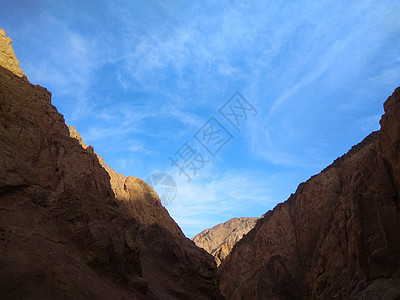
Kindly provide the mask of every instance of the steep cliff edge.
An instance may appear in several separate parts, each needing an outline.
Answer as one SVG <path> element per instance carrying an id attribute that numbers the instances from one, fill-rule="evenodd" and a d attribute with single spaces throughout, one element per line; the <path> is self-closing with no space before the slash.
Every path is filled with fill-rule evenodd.
<path id="1" fill-rule="evenodd" d="M 152 189 L 142 181 L 134 177 L 123 178 L 121 182 L 113 183 L 113 176 L 118 177 L 94 152 L 92 147 L 82 147 L 77 139 L 72 138 L 62 116 L 51 103 L 51 94 L 45 88 L 33 85 L 16 68 L 2 62 L 18 61 L 8 58 L 0 61 L 0 147 L 0 298 L 13 299 L 217 299 L 219 294 L 216 282 L 216 266 L 211 256 L 184 237 L 180 229 L 162 206 L 158 197 Z M 0 58 L 4 52 L 13 54 L 0 44 Z"/>
<path id="2" fill-rule="evenodd" d="M 139 223 L 148 225 L 157 224 L 168 229 L 172 233 L 179 236 L 184 236 L 184 234 L 176 223 L 170 216 L 167 210 L 163 207 L 157 194 L 149 185 L 142 180 L 133 176 L 127 177 L 116 172 L 105 163 L 104 159 L 95 152 L 94 151 L 93 147 L 87 145 L 77 130 L 72 126 L 68 126 L 70 136 L 78 140 L 79 144 L 84 148 L 96 155 L 100 163 L 107 172 L 110 177 L 110 183 L 116 199 L 124 202 L 128 209 Z"/>
<path id="3" fill-rule="evenodd" d="M 217 225 L 209 229 L 204 230 L 192 238 L 196 245 L 204 249 L 213 256 L 218 266 L 220 265 L 222 261 L 226 258 L 236 243 L 254 227 L 258 218 L 254 217 L 243 217 L 239 218 L 233 218 L 223 223 Z"/>
<path id="4" fill-rule="evenodd" d="M 228 299 L 400 299 L 400 211 L 399 202 L 400 180 L 400 87 L 384 103 L 385 113 L 380 121 L 381 127 L 379 132 L 372 134 L 342 158 L 319 174 L 299 185 L 297 191 L 286 201 L 267 213 L 257 224 L 235 247 L 219 268 L 220 291 Z"/>
<path id="5" fill-rule="evenodd" d="M 5 31 L 4 30 L 0 28 L 0 65 L 14 73 L 16 75 L 20 77 L 24 76 L 23 72 L 19 66 L 19 62 L 15 55 L 14 51 L 11 44 L 12 44 L 12 39 L 6 35 Z"/>

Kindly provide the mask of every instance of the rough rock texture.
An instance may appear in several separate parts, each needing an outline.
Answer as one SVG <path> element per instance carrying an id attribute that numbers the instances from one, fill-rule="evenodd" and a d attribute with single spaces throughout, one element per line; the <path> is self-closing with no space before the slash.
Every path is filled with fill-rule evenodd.
<path id="1" fill-rule="evenodd" d="M 9 70 L 18 76 L 22 77 L 24 74 L 22 70 L 21 70 L 19 66 L 19 62 L 16 57 L 13 49 L 11 45 L 13 43 L 12 42 L 11 38 L 6 36 L 6 34 L 4 30 L 0 28 L 0 65 Z"/>
<path id="2" fill-rule="evenodd" d="M 254 227 L 258 218 L 254 217 L 246 218 L 245 216 L 240 218 L 234 218 L 230 219 L 224 223 L 219 224 L 209 229 L 204 230 L 192 238 L 196 245 L 204 249 L 213 256 L 218 266 L 220 265 L 222 261 L 226 258 L 235 244 L 246 234 Z"/>
<path id="3" fill-rule="evenodd" d="M 220 290 L 226 299 L 400 299 L 400 211 L 399 202 L 400 180 L 400 88 L 397 88 L 384 104 L 385 112 L 381 120 L 381 130 L 372 134 L 342 158 L 337 160 L 333 165 L 299 186 L 296 192 L 285 202 L 266 214 L 256 225 L 235 247 L 219 268 Z"/>
<path id="4" fill-rule="evenodd" d="M 51 103 L 51 94 L 44 88 L 30 84 L 25 77 L 20 77 L 0 66 L 0 299 L 218 299 L 218 292 L 215 278 L 216 267 L 212 257 L 184 236 L 179 228 L 161 205 L 158 197 L 150 187 L 137 178 L 129 177 L 124 180 L 123 193 L 129 196 L 123 198 L 113 191 L 118 191 L 110 180 L 111 169 L 105 169 L 91 147 L 82 147 L 76 139 L 72 138 L 62 116 Z"/>
<path id="5" fill-rule="evenodd" d="M 127 207 L 130 211 L 140 223 L 149 225 L 156 224 L 160 225 L 168 229 L 173 233 L 179 236 L 184 236 L 184 234 L 176 223 L 170 216 L 167 210 L 163 207 L 157 194 L 149 185 L 142 180 L 133 176 L 126 177 L 123 175 L 116 172 L 105 163 L 104 159 L 94 152 L 93 147 L 86 145 L 77 130 L 72 126 L 68 126 L 69 130 L 70 136 L 78 140 L 84 149 L 90 151 L 96 155 L 100 163 L 109 174 L 111 186 L 117 200 L 124 201 Z"/>

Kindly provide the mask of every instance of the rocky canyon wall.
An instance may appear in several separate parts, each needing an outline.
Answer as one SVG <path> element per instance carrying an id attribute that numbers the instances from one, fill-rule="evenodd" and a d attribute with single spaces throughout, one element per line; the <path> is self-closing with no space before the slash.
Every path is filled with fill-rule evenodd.
<path id="1" fill-rule="evenodd" d="M 218 299 L 219 295 L 216 279 L 216 265 L 211 256 L 184 236 L 178 225 L 172 220 L 154 191 L 141 180 L 132 176 L 127 178 L 109 168 L 90 146 L 85 146 L 74 131 L 68 129 L 63 117 L 51 103 L 51 93 L 44 88 L 30 83 L 19 68 L 11 46 L 11 41 L 0 31 L 0 67 L 0 298 L 5 299 Z"/>
<path id="2" fill-rule="evenodd" d="M 400 299 L 400 211 L 399 202 L 400 180 L 400 87 L 384 103 L 385 113 L 380 121 L 381 127 L 380 132 L 374 132 L 358 145 L 319 174 L 299 185 L 297 191 L 285 202 L 280 204 L 258 221 L 256 226 L 239 242 L 219 268 L 220 289 L 225 298 L 230 300 L 241 299 Z"/>

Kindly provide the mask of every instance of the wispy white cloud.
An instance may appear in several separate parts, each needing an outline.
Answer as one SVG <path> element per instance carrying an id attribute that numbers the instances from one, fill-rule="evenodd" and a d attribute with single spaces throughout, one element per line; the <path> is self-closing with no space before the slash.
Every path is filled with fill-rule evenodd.
<path id="1" fill-rule="evenodd" d="M 154 155 L 155 153 L 156 152 L 149 149 L 152 148 L 148 146 L 138 140 L 129 140 L 129 143 L 128 150 L 134 153 L 135 154 L 142 153 L 148 155 Z"/>
<path id="2" fill-rule="evenodd" d="M 381 85 L 385 85 L 391 88 L 392 88 L 394 82 L 398 82 L 400 85 L 400 57 L 397 62 L 394 65 L 387 68 L 381 71 L 380 73 L 373 76 L 368 79 L 370 85 L 377 85 L 377 84 Z M 400 48 L 400 47 L 396 47 L 396 48 Z"/>
<path id="3" fill-rule="evenodd" d="M 278 176 L 272 175 L 268 175 L 264 172 L 261 174 L 253 171 L 229 169 L 221 172 L 216 170 L 212 164 L 196 176 L 191 182 L 187 182 L 187 178 L 183 175 L 180 176 L 173 171 L 173 175 L 177 183 L 178 191 L 177 198 L 166 207 L 173 217 L 184 229 L 186 234 L 190 236 L 196 234 L 203 229 L 209 227 L 233 217 L 248 216 L 254 216 L 254 207 L 260 215 L 272 208 L 276 201 L 283 201 L 284 199 L 275 199 L 276 191 L 274 185 L 277 181 Z"/>
<path id="4" fill-rule="evenodd" d="M 380 33 L 381 21 L 380 16 L 388 14 L 388 7 L 372 2 L 363 6 L 354 6 L 355 10 L 348 11 L 332 10 L 333 18 L 329 16 L 323 20 L 324 14 L 319 15 L 324 5 L 317 3 L 313 4 L 308 11 L 308 15 L 303 16 L 305 21 L 293 27 L 284 27 L 284 31 L 280 35 L 286 38 L 281 39 L 277 38 L 278 47 L 271 51 L 267 51 L 265 55 L 257 59 L 266 67 L 280 53 L 275 51 L 290 46 L 292 40 L 287 37 L 295 38 L 294 32 L 300 40 L 293 51 L 285 51 L 284 68 L 279 71 L 283 73 L 279 80 L 280 89 L 274 91 L 274 95 L 269 103 L 257 102 L 261 117 L 253 124 L 249 125 L 249 132 L 250 144 L 255 155 L 275 164 L 302 166 L 306 160 L 308 165 L 319 164 L 320 157 L 316 156 L 304 157 L 305 150 L 312 145 L 317 148 L 323 144 L 311 134 L 318 128 L 308 129 L 298 123 L 298 118 L 288 118 L 287 116 L 295 115 L 308 108 L 309 117 L 318 118 L 314 116 L 320 113 L 319 108 L 322 104 L 317 102 L 317 95 L 324 90 L 329 91 L 345 86 L 355 78 L 363 76 L 381 49 L 386 37 Z M 389 82 L 392 87 L 400 73 L 395 65 L 387 69 L 376 78 L 378 83 Z M 347 103 L 336 98 L 338 108 L 350 107 L 355 108 L 362 106 L 364 99 L 360 94 L 359 98 L 354 97 Z M 252 84 L 251 88 L 259 91 L 263 81 L 271 77 L 265 73 L 256 69 L 253 75 L 258 86 Z M 304 138 L 292 138 L 292 133 L 297 131 L 300 125 Z M 302 96 L 315 88 L 312 98 Z M 306 31 L 298 31 L 306 23 Z M 332 101 L 326 95 L 324 101 Z M 307 115 L 303 119 L 307 124 Z M 261 94 L 256 92 L 256 98 Z M 300 105 L 301 111 L 296 111 Z M 332 103 L 326 102 L 327 107 Z M 275 85 L 273 78 L 271 84 Z"/>
<path id="5" fill-rule="evenodd" d="M 182 141 L 192 138 L 195 131 L 218 110 L 223 101 L 236 91 L 241 92 L 258 110 L 257 117 L 247 121 L 230 152 L 220 152 L 222 173 L 214 164 L 190 183 L 177 175 L 179 196 L 168 208 L 187 233 L 195 233 L 233 216 L 254 212 L 263 213 L 276 202 L 283 200 L 274 188 L 288 192 L 288 187 L 281 184 L 287 176 L 286 170 L 297 170 L 305 176 L 332 156 L 337 157 L 347 147 L 339 136 L 349 128 L 366 132 L 375 126 L 379 113 L 371 105 L 382 102 L 400 80 L 398 3 L 394 1 L 375 1 L 343 3 L 324 1 L 289 2 L 283 6 L 279 1 L 233 3 L 228 1 L 193 3 L 148 1 L 142 2 L 121 0 L 118 4 L 104 1 L 82 4 L 42 1 L 36 14 L 26 9 L 27 22 L 24 18 L 13 18 L 15 26 L 19 27 L 20 40 L 27 40 L 27 58 L 20 58 L 25 72 L 32 81 L 47 87 L 53 94 L 53 100 L 66 119 L 80 130 L 86 141 L 111 158 L 113 167 L 135 175 L 143 169 L 157 169 L 168 164 L 168 157 Z M 266 171 L 234 170 L 246 160 Z M 374 103 L 371 98 L 379 95 Z"/>
<path id="6" fill-rule="evenodd" d="M 162 108 L 159 113 L 160 116 L 172 118 L 178 121 L 187 129 L 187 133 L 194 132 L 192 131 L 196 130 L 202 126 L 204 122 L 204 120 L 197 115 L 192 113 L 189 113 L 179 109 L 178 108 L 177 106 L 171 104 L 167 104 L 162 107 Z"/>
<path id="7" fill-rule="evenodd" d="M 101 57 L 102 47 L 99 46 L 98 39 L 100 37 L 89 38 L 76 30 L 72 29 L 65 21 L 57 19 L 52 13 L 44 11 L 37 17 L 47 24 L 45 30 L 42 23 L 38 23 L 31 27 L 25 29 L 27 36 L 40 36 L 41 38 L 34 42 L 40 54 L 46 57 L 39 57 L 39 63 L 36 61 L 28 61 L 24 63 L 24 71 L 32 82 L 41 84 L 54 92 L 55 101 L 60 98 L 70 98 L 69 103 L 62 102 L 61 105 L 67 115 L 69 121 L 75 122 L 84 118 L 93 110 L 92 96 L 90 94 L 90 87 L 93 83 L 93 75 L 96 69 L 103 64 Z M 41 50 L 44 47 L 46 51 Z M 36 33 L 40 30 L 40 34 Z"/>
<path id="8" fill-rule="evenodd" d="M 355 126 L 359 127 L 363 131 L 368 133 L 378 129 L 380 128 L 379 121 L 381 119 L 381 115 L 373 115 L 371 116 L 366 117 L 356 120 L 355 122 Z"/>

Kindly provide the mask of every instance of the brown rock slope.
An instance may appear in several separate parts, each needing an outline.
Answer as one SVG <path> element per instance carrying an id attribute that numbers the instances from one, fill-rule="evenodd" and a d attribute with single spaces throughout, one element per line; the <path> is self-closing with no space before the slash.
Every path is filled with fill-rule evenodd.
<path id="1" fill-rule="evenodd" d="M 167 210 L 162 206 L 159 198 L 155 191 L 147 184 L 142 180 L 133 176 L 126 177 L 123 175 L 116 172 L 105 163 L 104 159 L 94 152 L 93 147 L 89 146 L 84 143 L 83 139 L 73 126 L 68 126 L 70 136 L 78 140 L 82 147 L 95 154 L 97 157 L 100 163 L 110 176 L 110 182 L 116 199 L 124 202 L 128 209 L 135 217 L 138 222 L 148 225 L 157 224 L 163 226 L 176 235 L 180 236 L 184 236 L 184 234 L 176 223 L 170 216 Z"/>
<path id="2" fill-rule="evenodd" d="M 148 185 L 134 177 L 124 177 L 103 166 L 91 147 L 83 148 L 76 139 L 72 138 L 62 116 L 51 103 L 51 94 L 44 88 L 30 84 L 17 70 L 0 67 L 0 299 L 217 299 L 218 293 L 215 281 L 216 267 L 212 257 L 184 236 L 179 228 L 161 205 L 158 197 Z"/>
<path id="3" fill-rule="evenodd" d="M 372 134 L 328 168 L 299 186 L 296 192 L 286 201 L 267 213 L 257 224 L 234 248 L 231 253 L 219 268 L 220 290 L 227 299 L 400 299 L 400 212 L 399 201 L 400 179 L 400 87 L 384 103 L 385 113 L 381 120 L 381 130 Z"/>
<path id="4" fill-rule="evenodd" d="M 230 219 L 224 223 L 219 224 L 209 229 L 204 230 L 192 238 L 196 245 L 204 249 L 213 256 L 217 264 L 220 265 L 222 261 L 226 258 L 235 244 L 246 234 L 254 227 L 258 218 L 254 217 L 246 218 L 245 216 L 240 218 L 234 218 Z"/>

